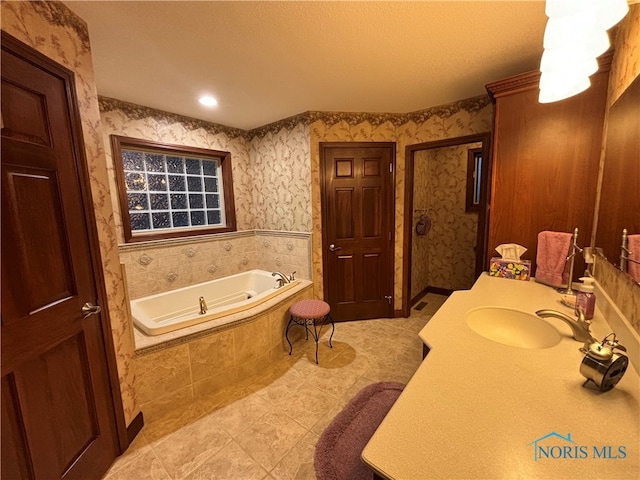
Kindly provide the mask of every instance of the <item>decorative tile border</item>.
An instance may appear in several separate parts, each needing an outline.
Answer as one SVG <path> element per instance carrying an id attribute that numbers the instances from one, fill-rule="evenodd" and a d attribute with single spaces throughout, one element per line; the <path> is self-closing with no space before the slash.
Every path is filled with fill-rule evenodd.
<path id="1" fill-rule="evenodd" d="M 191 246 L 200 243 L 206 243 L 226 239 L 233 240 L 231 239 L 245 238 L 254 236 L 254 231 L 250 230 L 243 230 L 245 231 L 229 232 L 216 234 L 170 239 L 157 240 L 141 242 L 137 242 L 128 244 L 118 244 L 119 252 L 129 252 L 149 249 L 155 247 L 167 247 L 172 246 L 187 245 Z M 190 252 L 194 251 L 191 247 L 185 252 L 188 257 L 193 257 L 194 254 L 189 255 Z M 142 256 L 140 262 L 144 265 L 150 263 L 151 259 L 146 263 L 142 263 Z"/>

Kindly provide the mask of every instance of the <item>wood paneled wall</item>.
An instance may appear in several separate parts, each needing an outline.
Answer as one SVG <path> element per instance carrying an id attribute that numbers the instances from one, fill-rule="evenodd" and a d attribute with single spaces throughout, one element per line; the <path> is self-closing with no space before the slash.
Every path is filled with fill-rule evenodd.
<path id="1" fill-rule="evenodd" d="M 582 247 L 589 244 L 593 221 L 608 81 L 608 65 L 603 65 L 598 73 L 591 77 L 591 87 L 583 93 L 562 101 L 546 104 L 538 103 L 539 72 L 531 72 L 487 85 L 487 90 L 496 102 L 492 165 L 491 194 L 489 219 L 488 258 L 494 255 L 496 246 L 503 243 L 518 243 L 529 249 L 523 258 L 533 260 L 534 274 L 538 232 L 545 230 L 572 232 L 576 226 L 579 230 L 578 244 Z M 581 276 L 586 267 L 580 255 L 576 260 L 575 277 Z"/>

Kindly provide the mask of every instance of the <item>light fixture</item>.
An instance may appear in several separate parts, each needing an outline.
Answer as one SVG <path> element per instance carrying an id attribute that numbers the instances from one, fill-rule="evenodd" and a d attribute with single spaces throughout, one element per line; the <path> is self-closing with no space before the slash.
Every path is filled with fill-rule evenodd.
<path id="1" fill-rule="evenodd" d="M 543 53 L 540 65 L 540 72 L 552 72 L 565 73 L 568 75 L 586 76 L 587 77 L 595 73 L 598 69 L 598 63 L 595 56 L 590 55 L 581 50 L 575 51 L 570 48 L 565 48 L 561 49 L 545 49 Z"/>
<path id="2" fill-rule="evenodd" d="M 610 43 L 607 30 L 620 21 L 628 11 L 627 0 L 546 0 L 545 13 L 549 17 L 545 30 L 543 43 L 544 49 L 540 67 L 541 72 L 539 102 L 546 103 L 561 100 L 577 94 L 587 89 L 590 85 L 589 76 L 595 73 L 598 68 L 597 57 L 609 49 Z"/>
<path id="3" fill-rule="evenodd" d="M 584 91 L 590 87 L 590 80 L 588 76 L 575 76 L 569 80 L 562 72 L 547 72 L 541 74 L 540 82 L 539 103 L 550 103 L 565 99 L 578 94 Z"/>
<path id="4" fill-rule="evenodd" d="M 627 0 L 546 0 L 545 12 L 548 18 L 555 19 L 578 16 L 584 20 L 585 16 L 593 18 L 597 28 L 601 30 L 608 30 L 624 18 L 629 9 Z"/>
<path id="5" fill-rule="evenodd" d="M 203 106 L 212 107 L 217 106 L 218 102 L 215 98 L 209 95 L 204 95 L 198 98 L 199 103 L 203 105 Z"/>

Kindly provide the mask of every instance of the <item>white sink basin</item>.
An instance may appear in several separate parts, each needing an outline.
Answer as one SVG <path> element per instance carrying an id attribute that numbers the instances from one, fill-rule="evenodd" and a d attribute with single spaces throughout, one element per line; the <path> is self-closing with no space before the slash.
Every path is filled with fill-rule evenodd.
<path id="1" fill-rule="evenodd" d="M 490 340 L 509 346 L 530 349 L 541 349 L 553 347 L 560 342 L 561 337 L 556 329 L 535 315 L 514 309 L 503 307 L 480 307 L 470 310 L 466 315 L 466 323 L 476 333 Z"/>

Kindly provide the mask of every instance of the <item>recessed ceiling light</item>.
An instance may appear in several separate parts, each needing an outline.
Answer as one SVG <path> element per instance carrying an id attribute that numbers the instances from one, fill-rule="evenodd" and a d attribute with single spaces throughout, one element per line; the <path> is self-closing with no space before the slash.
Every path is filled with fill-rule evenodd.
<path id="1" fill-rule="evenodd" d="M 216 106 L 218 104 L 217 100 L 213 97 L 208 95 L 204 95 L 199 98 L 199 103 L 205 106 L 210 107 Z"/>

